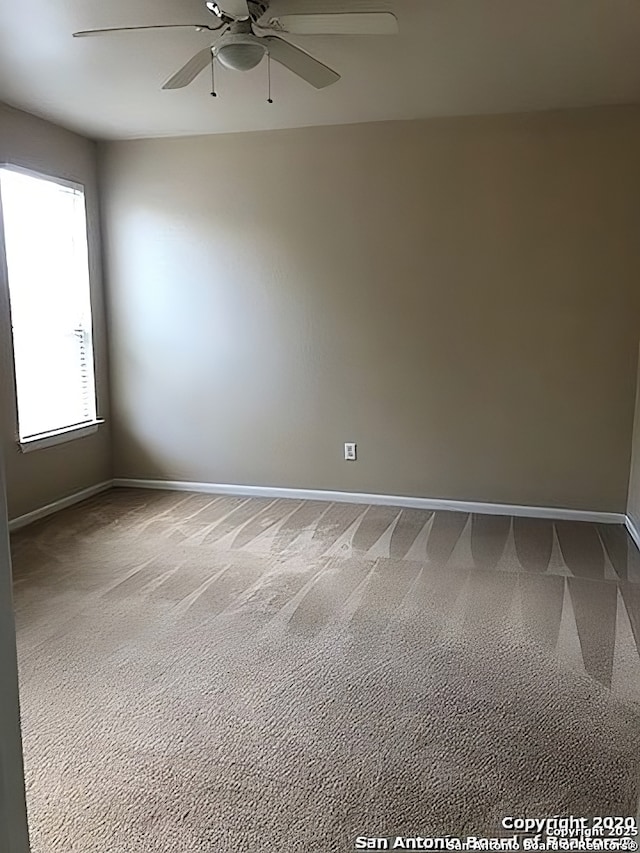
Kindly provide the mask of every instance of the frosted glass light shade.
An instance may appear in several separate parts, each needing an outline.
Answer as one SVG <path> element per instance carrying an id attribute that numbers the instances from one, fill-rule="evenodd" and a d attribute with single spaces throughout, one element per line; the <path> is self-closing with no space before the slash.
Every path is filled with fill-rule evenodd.
<path id="1" fill-rule="evenodd" d="M 231 70 L 243 71 L 247 71 L 252 69 L 258 65 L 264 56 L 266 49 L 263 45 L 253 42 L 233 42 L 221 45 L 216 52 L 216 56 L 222 65 Z"/>

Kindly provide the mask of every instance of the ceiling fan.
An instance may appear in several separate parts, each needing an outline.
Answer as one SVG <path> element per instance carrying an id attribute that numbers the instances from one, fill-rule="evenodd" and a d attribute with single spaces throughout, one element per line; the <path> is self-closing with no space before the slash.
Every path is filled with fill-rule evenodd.
<path id="1" fill-rule="evenodd" d="M 219 33 L 214 44 L 200 50 L 181 68 L 165 82 L 162 89 L 176 89 L 186 87 L 210 64 L 217 60 L 226 68 L 239 71 L 247 71 L 257 66 L 265 56 L 279 63 L 319 90 L 340 80 L 339 74 L 303 50 L 280 37 L 281 34 L 304 35 L 384 35 L 398 33 L 397 18 L 388 8 L 373 7 L 367 0 L 334 0 L 328 6 L 329 11 L 292 13 L 282 2 L 265 0 L 211 0 L 204 5 L 216 22 L 212 24 L 164 24 L 145 26 L 109 28 L 75 32 L 74 37 L 96 36 L 119 32 L 179 28 L 186 28 Z"/>

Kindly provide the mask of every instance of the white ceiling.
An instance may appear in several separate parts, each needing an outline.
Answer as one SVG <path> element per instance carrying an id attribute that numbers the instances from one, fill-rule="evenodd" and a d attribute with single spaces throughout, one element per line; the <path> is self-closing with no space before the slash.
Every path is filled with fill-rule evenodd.
<path id="1" fill-rule="evenodd" d="M 0 3 L 0 99 L 96 138 L 118 138 L 224 132 L 449 115 L 508 112 L 588 105 L 640 102 L 640 0 L 398 0 L 394 3 L 401 34 L 388 37 L 310 36 L 290 38 L 343 75 L 339 83 L 318 92 L 280 66 L 273 65 L 273 105 L 267 104 L 266 62 L 247 74 L 219 70 L 217 100 L 209 97 L 210 79 L 206 71 L 187 89 L 163 92 L 160 87 L 167 77 L 210 40 L 211 34 L 180 30 L 148 32 L 75 40 L 70 34 L 77 29 L 159 23 L 212 22 L 202 0 L 6 0 Z M 321 0 L 285 0 L 291 9 L 316 8 Z"/>

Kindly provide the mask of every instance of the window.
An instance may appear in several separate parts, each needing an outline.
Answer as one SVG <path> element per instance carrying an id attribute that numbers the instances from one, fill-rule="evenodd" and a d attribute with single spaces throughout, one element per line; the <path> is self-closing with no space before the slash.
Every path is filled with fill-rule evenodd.
<path id="1" fill-rule="evenodd" d="M 97 428 L 85 203 L 83 187 L 13 167 L 0 167 L 0 191 L 13 337 L 19 437 L 23 450 L 55 443 Z"/>

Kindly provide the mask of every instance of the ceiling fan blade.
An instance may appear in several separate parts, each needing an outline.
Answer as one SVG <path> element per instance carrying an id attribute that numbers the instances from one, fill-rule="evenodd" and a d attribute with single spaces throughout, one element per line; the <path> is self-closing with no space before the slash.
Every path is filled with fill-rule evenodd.
<path id="1" fill-rule="evenodd" d="M 390 12 L 364 12 L 362 13 L 292 14 L 266 19 L 265 27 L 278 31 L 303 35 L 337 34 L 352 35 L 392 35 L 398 33 L 398 24 L 396 16 Z"/>
<path id="2" fill-rule="evenodd" d="M 217 0 L 218 5 L 223 12 L 235 18 L 249 17 L 249 10 L 247 0 Z"/>
<path id="3" fill-rule="evenodd" d="M 301 49 L 276 36 L 267 36 L 263 38 L 267 42 L 271 59 L 278 62 L 316 88 L 320 89 L 328 86 L 340 80 L 340 75 Z"/>
<path id="4" fill-rule="evenodd" d="M 182 88 L 190 84 L 212 61 L 212 48 L 209 46 L 199 51 L 181 68 L 170 78 L 166 81 L 162 88 L 165 89 L 175 89 Z"/>
<path id="5" fill-rule="evenodd" d="M 198 31 L 218 31 L 222 26 L 222 22 L 220 26 L 214 27 L 204 24 L 165 24 L 144 26 L 120 27 L 90 30 L 74 32 L 73 37 L 79 38 L 106 35 L 114 33 L 164 29 L 183 28 L 194 29 Z"/>

